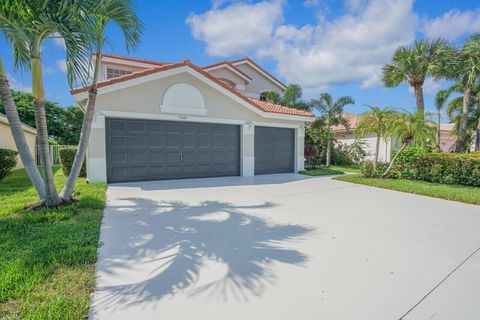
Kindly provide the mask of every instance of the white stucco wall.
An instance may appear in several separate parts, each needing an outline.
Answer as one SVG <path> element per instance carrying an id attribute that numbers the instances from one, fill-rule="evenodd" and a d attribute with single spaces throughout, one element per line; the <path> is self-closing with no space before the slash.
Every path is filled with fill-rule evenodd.
<path id="1" fill-rule="evenodd" d="M 266 91 L 274 91 L 280 94 L 282 93 L 282 89 L 277 86 L 270 80 L 248 65 L 245 64 L 236 65 L 236 67 L 249 76 L 253 80 L 245 86 L 245 94 L 253 98 L 259 98 L 261 92 Z"/>
<path id="2" fill-rule="evenodd" d="M 381 139 L 379 149 L 379 161 L 383 162 L 387 162 L 390 160 L 390 156 L 392 151 L 392 144 L 389 139 L 386 143 L 384 139 Z M 366 151 L 370 154 L 365 158 L 368 160 L 374 160 L 375 154 L 376 143 L 377 139 L 374 134 L 370 134 L 361 138 L 366 142 L 367 146 L 366 147 Z M 349 145 L 353 143 L 357 137 L 350 133 L 337 133 L 336 140 L 342 143 Z"/>
<path id="3" fill-rule="evenodd" d="M 233 124 L 241 125 L 241 175 L 246 176 L 254 175 L 254 129 L 255 125 L 294 128 L 296 133 L 296 147 L 295 151 L 296 171 L 303 170 L 303 156 L 304 120 L 276 119 L 266 118 L 247 108 L 240 103 L 201 80 L 185 72 L 107 93 L 102 94 L 101 89 L 97 98 L 95 115 L 90 138 L 87 159 L 88 179 L 92 182 L 106 182 L 106 176 L 105 117 L 128 118 L 193 122 L 203 122 Z M 201 93 L 204 101 L 205 114 L 195 114 L 173 113 L 170 108 L 167 113 L 162 108 L 162 103 L 165 92 L 171 86 L 180 83 L 191 85 Z"/>

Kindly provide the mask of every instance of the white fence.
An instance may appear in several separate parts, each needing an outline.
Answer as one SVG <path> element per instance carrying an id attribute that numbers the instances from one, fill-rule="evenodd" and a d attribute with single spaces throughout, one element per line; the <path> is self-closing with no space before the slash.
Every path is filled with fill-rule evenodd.
<path id="1" fill-rule="evenodd" d="M 59 151 L 61 148 L 76 147 L 78 147 L 75 145 L 49 145 L 49 149 L 51 157 L 52 165 L 60 165 L 60 160 Z M 39 154 L 39 147 L 40 146 L 36 145 L 36 162 L 39 167 L 41 164 Z"/>

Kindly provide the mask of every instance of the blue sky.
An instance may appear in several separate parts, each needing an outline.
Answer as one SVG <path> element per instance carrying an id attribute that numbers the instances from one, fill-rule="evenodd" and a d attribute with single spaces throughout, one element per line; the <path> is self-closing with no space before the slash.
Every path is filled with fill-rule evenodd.
<path id="1" fill-rule="evenodd" d="M 380 67 L 388 62 L 395 47 L 401 44 L 409 44 L 418 38 L 442 36 L 459 45 L 469 34 L 480 31 L 480 2 L 471 0 L 417 0 L 348 0 L 344 1 L 328 0 L 292 0 L 238 1 L 224 0 L 202 1 L 194 0 L 172 1 L 137 1 L 138 13 L 145 26 L 141 44 L 131 56 L 167 61 L 179 61 L 189 57 L 195 64 L 204 65 L 218 61 L 248 55 L 287 83 L 299 83 L 303 86 L 305 99 L 314 97 L 327 90 L 335 96 L 350 95 L 356 100 L 356 105 L 348 107 L 348 111 L 361 112 L 365 110 L 364 104 L 413 109 L 415 102 L 414 96 L 407 86 L 390 89 L 384 88 L 379 81 Z M 44 74 L 46 95 L 48 99 L 59 102 L 63 106 L 74 104 L 67 85 L 64 64 L 64 53 L 60 41 L 48 40 L 43 49 Z M 31 86 L 30 73 L 14 71 L 11 51 L 3 41 L 0 51 L 13 87 L 20 90 L 29 91 Z M 104 52 L 127 55 L 119 30 L 110 25 L 107 31 L 110 41 Z M 433 97 L 437 90 L 448 85 L 446 81 L 435 82 L 430 79 L 424 86 L 427 109 L 433 109 Z"/>

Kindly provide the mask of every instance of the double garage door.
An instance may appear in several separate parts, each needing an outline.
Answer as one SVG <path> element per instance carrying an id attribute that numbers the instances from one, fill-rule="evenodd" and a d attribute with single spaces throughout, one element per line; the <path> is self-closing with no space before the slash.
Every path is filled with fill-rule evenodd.
<path id="1" fill-rule="evenodd" d="M 115 182 L 191 178 L 229 176 L 240 176 L 240 127 L 235 125 L 179 122 L 141 120 L 119 119 L 106 119 L 107 171 L 107 179 L 110 183 Z M 286 172 L 293 172 L 293 129 L 287 129 L 255 127 L 255 174 Z"/>

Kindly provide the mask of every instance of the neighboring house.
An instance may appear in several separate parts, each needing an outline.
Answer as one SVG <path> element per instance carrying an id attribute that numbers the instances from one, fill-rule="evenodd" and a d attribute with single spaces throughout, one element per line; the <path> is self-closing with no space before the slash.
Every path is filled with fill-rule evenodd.
<path id="1" fill-rule="evenodd" d="M 440 149 L 445 152 L 451 152 L 453 148 L 456 141 L 456 137 L 452 136 L 452 132 L 455 126 L 454 124 L 441 124 L 440 127 Z"/>
<path id="2" fill-rule="evenodd" d="M 353 133 L 353 132 L 359 123 L 361 119 L 361 115 L 356 114 L 348 112 L 344 112 L 343 116 L 348 122 L 348 130 L 343 126 L 336 126 L 332 128 L 336 134 L 335 138 L 338 142 L 349 145 L 354 142 L 357 137 Z M 391 153 L 394 146 L 391 139 L 387 139 L 387 142 L 383 137 L 380 141 L 379 152 L 379 156 L 378 160 L 382 162 L 389 162 Z M 366 143 L 366 150 L 368 154 L 366 158 L 368 160 L 374 160 L 375 154 L 376 143 L 377 137 L 373 133 L 359 138 L 363 139 Z"/>
<path id="3" fill-rule="evenodd" d="M 0 113 L 0 148 L 13 150 L 17 151 L 17 149 L 12 135 L 10 126 L 8 120 L 6 116 Z M 23 124 L 23 129 L 27 143 L 34 159 L 35 159 L 36 155 L 36 147 L 35 149 L 37 130 L 27 125 Z M 24 167 L 19 156 L 17 156 L 17 162 L 16 169 Z"/>
<path id="4" fill-rule="evenodd" d="M 252 176 L 257 174 L 295 172 L 304 169 L 304 124 L 315 120 L 312 113 L 266 102 L 260 100 L 263 91 L 272 90 L 282 93 L 285 89 L 285 85 L 249 58 L 222 62 L 202 68 L 193 64 L 188 60 L 176 63 L 169 63 L 104 54 L 101 58 L 102 66 L 99 79 L 95 113 L 87 154 L 87 175 L 90 182 L 116 182 L 225 176 Z M 72 91 L 75 100 L 84 108 L 88 94 L 86 86 Z"/>
<path id="5" fill-rule="evenodd" d="M 336 126 L 332 128 L 336 133 L 336 141 L 349 145 L 357 138 L 353 133 L 354 130 L 361 120 L 361 115 L 345 112 L 344 111 L 343 117 L 349 122 L 348 130 L 343 126 Z M 451 151 L 456 139 L 451 133 L 454 128 L 454 124 L 441 124 L 440 129 L 440 148 L 443 152 L 447 152 Z M 391 139 L 381 139 L 379 151 L 379 161 L 384 162 L 390 161 L 392 150 L 399 146 Z M 365 159 L 374 160 L 376 141 L 376 136 L 374 133 L 361 137 L 367 144 L 367 151 L 369 154 Z"/>

